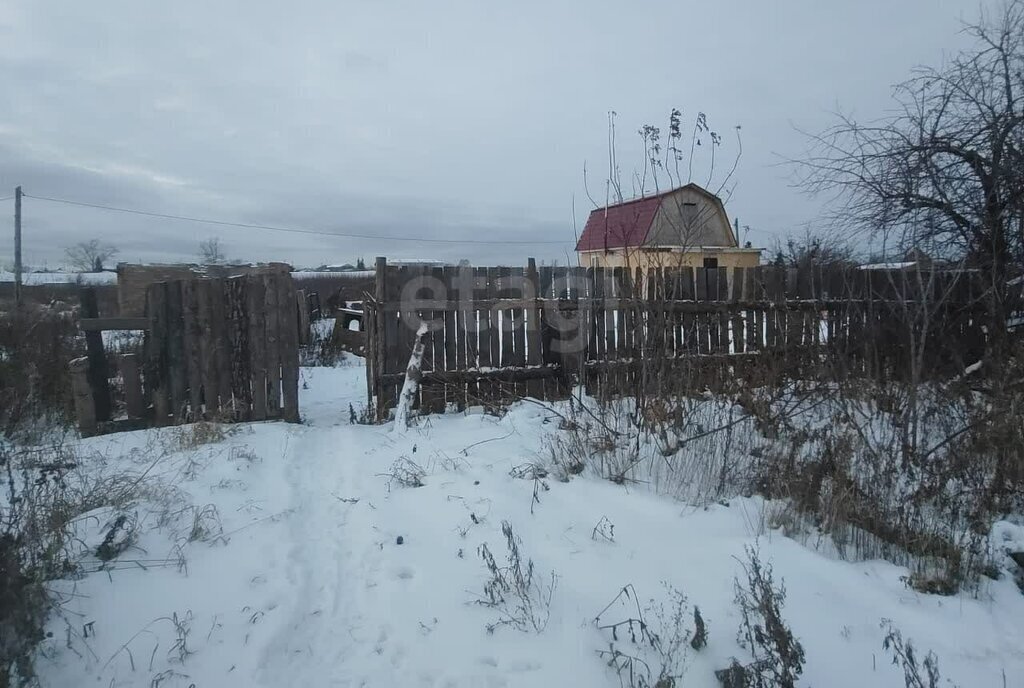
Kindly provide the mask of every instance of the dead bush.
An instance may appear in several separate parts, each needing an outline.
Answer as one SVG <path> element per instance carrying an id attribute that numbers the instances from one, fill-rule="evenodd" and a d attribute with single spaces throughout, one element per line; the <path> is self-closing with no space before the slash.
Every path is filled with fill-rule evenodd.
<path id="1" fill-rule="evenodd" d="M 599 630 L 611 636 L 607 649 L 597 652 L 617 674 L 622 685 L 632 688 L 674 688 L 681 686 L 686 667 L 688 645 L 698 650 L 706 641 L 706 628 L 698 611 L 694 618 L 702 623 L 697 630 L 701 635 L 700 643 L 687 625 L 688 607 L 685 594 L 665 583 L 665 601 L 650 600 L 642 610 L 635 589 L 631 583 L 623 587 L 607 606 L 595 617 L 594 622 Z M 625 618 L 619 618 L 617 614 L 626 614 Z"/>
<path id="2" fill-rule="evenodd" d="M 892 654 L 892 663 L 903 670 L 906 688 L 940 688 L 940 676 L 938 658 L 932 651 L 927 652 L 923 660 L 919 660 L 917 652 L 909 639 L 905 640 L 899 630 L 893 627 L 887 620 L 883 620 L 882 627 L 886 632 L 882 647 Z"/>
<path id="3" fill-rule="evenodd" d="M 715 673 L 725 688 L 794 688 L 802 672 L 805 659 L 803 648 L 781 616 L 786 594 L 784 584 L 775 585 L 771 565 L 761 563 L 757 549 L 747 547 L 746 562 L 741 562 L 745 580 L 735 579 L 735 603 L 742 617 L 736 641 L 751 654 L 749 661 L 744 663 L 734 659 L 730 666 Z"/>
<path id="4" fill-rule="evenodd" d="M 477 603 L 497 610 L 500 615 L 498 620 L 487 625 L 488 632 L 492 633 L 500 626 L 510 626 L 520 631 L 540 633 L 546 628 L 550 615 L 550 604 L 557 585 L 557 577 L 553 571 L 548 578 L 543 579 L 536 574 L 534 562 L 523 554 L 521 540 L 507 521 L 502 521 L 502 530 L 507 550 L 505 566 L 500 566 L 486 543 L 479 545 L 478 552 L 488 573 L 488 578 L 484 585 L 483 596 Z"/>

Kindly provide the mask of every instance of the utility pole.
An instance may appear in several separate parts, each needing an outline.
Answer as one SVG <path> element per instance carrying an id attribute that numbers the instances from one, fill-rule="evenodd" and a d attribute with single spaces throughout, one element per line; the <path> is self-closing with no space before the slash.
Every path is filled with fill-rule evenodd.
<path id="1" fill-rule="evenodd" d="M 15 227 L 14 250 L 15 274 L 15 298 L 17 307 L 22 306 L 22 233 L 21 229 L 22 225 L 21 221 L 22 209 L 22 189 L 19 185 L 15 190 Z"/>

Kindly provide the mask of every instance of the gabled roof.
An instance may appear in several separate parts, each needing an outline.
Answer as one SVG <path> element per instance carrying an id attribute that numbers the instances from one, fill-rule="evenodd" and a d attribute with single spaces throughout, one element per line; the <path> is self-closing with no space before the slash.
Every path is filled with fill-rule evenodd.
<path id="1" fill-rule="evenodd" d="M 715 205 L 724 213 L 724 209 L 719 198 L 696 184 L 691 183 L 659 194 L 629 200 L 618 204 L 596 209 L 592 211 L 576 246 L 577 251 L 607 250 L 639 247 L 649 243 L 654 220 L 665 198 L 685 189 L 693 189 L 710 198 Z M 731 228 L 727 227 L 728 234 L 732 237 Z M 734 238 L 731 245 L 735 245 Z"/>
<path id="2" fill-rule="evenodd" d="M 577 244 L 576 251 L 589 251 L 641 246 L 647 238 L 651 225 L 664 197 L 673 192 L 669 191 L 658 195 L 639 198 L 592 211 Z"/>

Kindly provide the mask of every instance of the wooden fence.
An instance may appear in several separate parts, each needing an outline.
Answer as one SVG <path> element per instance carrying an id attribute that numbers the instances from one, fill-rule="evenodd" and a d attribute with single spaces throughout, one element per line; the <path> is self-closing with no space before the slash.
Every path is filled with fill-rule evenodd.
<path id="1" fill-rule="evenodd" d="M 88 290 L 84 290 L 81 326 L 87 340 L 87 356 L 70 362 L 78 424 L 83 434 L 153 425 L 160 426 L 206 420 L 227 422 L 274 419 L 299 421 L 298 392 L 300 327 L 304 321 L 305 296 L 298 294 L 287 272 L 218 279 L 191 279 L 152 283 L 146 289 L 145 317 L 97 318 Z M 123 353 L 117 358 L 124 403 L 111 404 L 110 376 L 102 338 L 103 331 L 140 330 L 146 332 L 143 353 Z M 113 407 L 123 407 L 126 417 L 113 421 Z"/>
<path id="2" fill-rule="evenodd" d="M 538 267 L 531 258 L 526 268 L 491 267 L 395 268 L 378 258 L 374 294 L 364 302 L 367 343 L 368 397 L 383 419 L 397 399 L 420 322 L 428 322 L 421 389 L 417 402 L 426 411 L 442 410 L 447 404 L 487 403 L 510 397 L 563 398 L 576 381 L 628 389 L 651 361 L 674 375 L 701 365 L 728 372 L 768 359 L 828 361 L 850 375 L 895 376 L 913 362 L 922 363 L 932 372 L 956 370 L 980 357 L 985 345 L 978 284 L 971 273 L 807 268 L 663 268 L 646 270 Z"/>

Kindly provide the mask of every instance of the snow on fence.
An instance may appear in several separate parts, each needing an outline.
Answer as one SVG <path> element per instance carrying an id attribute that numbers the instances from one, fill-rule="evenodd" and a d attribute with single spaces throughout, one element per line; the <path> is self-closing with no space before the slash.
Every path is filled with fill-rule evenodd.
<path id="1" fill-rule="evenodd" d="M 85 332 L 88 356 L 70 362 L 75 401 L 80 430 L 85 434 L 154 425 L 160 426 L 207 420 L 230 422 L 281 418 L 294 423 L 299 420 L 298 396 L 300 327 L 303 321 L 301 305 L 306 304 L 286 271 L 221 279 L 194 278 L 153 283 L 147 286 L 144 317 L 98 318 L 94 292 L 83 289 L 81 329 Z M 113 330 L 140 330 L 145 332 L 144 354 L 118 354 L 117 361 L 123 398 L 112 404 L 111 384 L 101 333 Z M 113 408 L 123 408 L 125 417 L 115 421 Z"/>
<path id="2" fill-rule="evenodd" d="M 652 362 L 666 375 L 690 374 L 697 366 L 719 376 L 745 370 L 764 361 L 841 361 L 845 374 L 898 377 L 916 351 L 926 351 L 928 370 L 960 370 L 980 357 L 986 342 L 979 315 L 981 290 L 973 274 L 948 271 L 864 271 L 813 267 L 699 268 L 681 267 L 652 269 L 539 267 L 532 258 L 526 268 L 390 266 L 378 257 L 374 295 L 363 303 L 367 345 L 368 398 L 382 419 L 396 403 L 419 324 L 429 323 L 417 404 L 428 412 L 443 410 L 447 404 L 497 403 L 525 395 L 543 399 L 563 398 L 576 382 L 626 391 Z"/>

